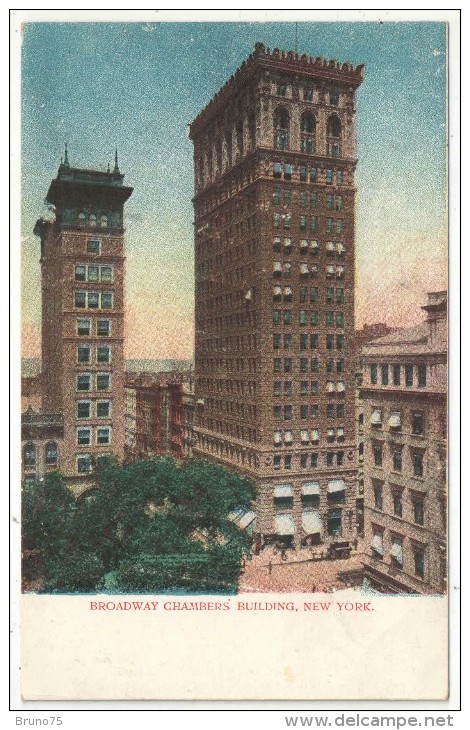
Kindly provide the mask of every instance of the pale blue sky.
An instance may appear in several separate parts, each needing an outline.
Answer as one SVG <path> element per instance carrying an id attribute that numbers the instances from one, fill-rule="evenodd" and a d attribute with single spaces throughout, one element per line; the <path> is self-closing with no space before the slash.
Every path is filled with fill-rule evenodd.
<path id="1" fill-rule="evenodd" d="M 39 244 L 32 233 L 34 221 L 44 210 L 43 202 L 50 181 L 56 174 L 65 139 L 68 143 L 71 165 L 105 168 L 117 145 L 126 182 L 136 189 L 127 206 L 127 249 L 128 355 L 132 357 L 186 357 L 192 354 L 193 310 L 192 196 L 193 192 L 192 148 L 186 127 L 259 42 L 287 50 L 295 47 L 295 23 L 167 23 L 29 23 L 24 27 L 22 120 L 23 148 L 23 315 L 26 354 L 37 352 L 40 317 Z M 420 319 L 426 291 L 446 286 L 446 27 L 444 23 L 326 23 L 298 24 L 298 52 L 366 65 L 366 78 L 358 93 L 358 99 L 357 324 L 382 320 L 394 324 L 410 324 Z"/>

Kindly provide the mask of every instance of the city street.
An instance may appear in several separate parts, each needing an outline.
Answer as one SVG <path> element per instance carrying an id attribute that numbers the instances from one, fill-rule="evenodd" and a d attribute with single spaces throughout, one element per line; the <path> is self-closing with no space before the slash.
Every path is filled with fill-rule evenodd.
<path id="1" fill-rule="evenodd" d="M 279 552 L 275 553 L 273 547 L 267 547 L 258 555 L 253 555 L 252 559 L 246 561 L 245 568 L 240 580 L 239 592 L 303 593 L 320 592 L 328 592 L 345 588 L 363 583 L 359 575 L 362 568 L 359 553 L 353 553 L 349 559 L 327 560 L 311 560 L 311 549 L 301 549 L 295 552 L 287 551 L 287 559 L 283 561 Z"/>

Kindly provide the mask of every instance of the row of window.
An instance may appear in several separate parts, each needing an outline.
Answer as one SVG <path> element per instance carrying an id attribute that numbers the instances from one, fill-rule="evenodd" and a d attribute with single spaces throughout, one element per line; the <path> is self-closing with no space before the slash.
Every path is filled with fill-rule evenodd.
<path id="1" fill-rule="evenodd" d="M 425 522 L 425 499 L 424 495 L 413 492 L 408 493 L 409 500 L 404 500 L 404 489 L 397 486 L 391 486 L 388 494 L 386 491 L 384 483 L 373 480 L 374 508 L 379 511 L 384 511 L 385 496 L 389 500 L 392 513 L 399 518 L 403 518 L 404 513 L 408 517 L 417 525 L 424 526 Z"/>
<path id="2" fill-rule="evenodd" d="M 285 205 L 290 205 L 295 197 L 296 191 L 293 191 L 288 188 L 275 188 L 272 195 L 273 204 L 278 205 L 282 203 Z M 299 192 L 299 202 L 302 207 L 310 206 L 316 208 L 319 202 L 319 193 L 315 191 L 311 192 L 304 190 Z M 344 204 L 343 196 L 327 194 L 325 197 L 326 209 L 340 212 L 343 210 Z"/>
<path id="3" fill-rule="evenodd" d="M 417 384 L 420 387 L 425 387 L 427 382 L 427 369 L 426 365 L 421 365 L 405 364 L 407 365 L 393 364 L 391 365 L 385 364 L 380 366 L 381 384 L 386 386 L 390 384 L 396 386 L 400 386 L 404 381 L 405 387 L 412 387 Z M 379 366 L 376 364 L 370 364 L 370 383 L 374 385 L 378 384 Z"/>
<path id="4" fill-rule="evenodd" d="M 300 350 L 313 349 L 318 349 L 319 345 L 319 336 L 316 332 L 312 334 L 299 334 L 299 342 Z M 285 350 L 293 347 L 293 335 L 289 334 L 273 334 L 273 349 L 280 349 L 282 346 Z M 326 349 L 330 350 L 335 348 L 339 350 L 343 349 L 345 340 L 343 335 L 339 335 L 327 334 L 325 339 Z"/>
<path id="5" fill-rule="evenodd" d="M 311 86 L 304 86 L 299 89 L 299 96 L 304 101 L 312 102 L 316 99 L 320 103 L 320 91 Z M 339 106 L 340 100 L 340 91 L 336 89 L 330 89 L 322 99 L 322 103 L 328 103 L 332 106 Z M 289 84 L 285 82 L 278 82 L 275 87 L 275 92 L 278 96 L 287 97 L 292 97 L 293 87 Z"/>
<path id="6" fill-rule="evenodd" d="M 274 381 L 273 386 L 273 392 L 275 396 L 288 395 L 292 395 L 293 389 L 293 385 L 292 381 Z M 315 380 L 310 381 L 306 380 L 300 380 L 300 395 L 316 394 L 320 392 L 320 385 L 319 381 Z M 343 381 L 327 381 L 326 386 L 326 392 L 344 392 L 346 388 Z"/>
<path id="7" fill-rule="evenodd" d="M 316 453 L 308 454 L 300 454 L 299 459 L 299 464 L 300 468 L 316 468 L 321 466 L 323 460 L 322 458 L 324 455 L 324 466 L 328 467 L 339 466 L 343 466 L 345 462 L 345 456 L 344 451 L 327 451 L 326 454 L 320 454 Z M 276 470 L 283 468 L 289 470 L 293 468 L 293 461 L 294 457 L 290 454 L 283 455 L 279 454 L 275 454 L 273 458 L 273 468 Z"/>
<path id="8" fill-rule="evenodd" d="M 406 568 L 404 561 L 404 553 L 403 549 L 404 537 L 392 532 L 391 536 L 390 553 L 390 562 L 395 568 L 402 569 Z M 412 544 L 412 569 L 415 576 L 424 579 L 425 575 L 425 547 L 423 546 Z M 371 543 L 372 554 L 380 560 L 384 560 L 384 529 L 379 526 L 373 525 L 373 535 Z"/>
<path id="9" fill-rule="evenodd" d="M 282 324 L 287 325 L 293 324 L 293 311 L 289 309 L 282 310 L 276 308 L 273 312 L 273 324 L 278 325 Z M 312 311 L 300 310 L 299 315 L 299 325 L 304 326 L 308 325 L 315 326 L 319 324 L 319 311 Z M 344 312 L 338 312 L 328 311 L 324 313 L 325 315 L 325 324 L 328 326 L 344 327 Z"/>
<path id="10" fill-rule="evenodd" d="M 89 319 L 81 319 L 77 319 L 77 334 L 81 336 L 91 336 L 93 333 L 93 322 L 96 321 L 96 336 L 101 337 L 107 337 L 111 335 L 111 320 L 107 319 L 99 319 L 95 320 Z"/>
<path id="11" fill-rule="evenodd" d="M 278 373 L 282 372 L 287 373 L 293 372 L 293 362 L 292 358 L 275 358 L 273 361 L 273 372 Z M 318 358 L 310 358 L 310 363 L 308 358 L 299 358 L 299 372 L 306 373 L 310 370 L 312 372 L 320 372 L 320 362 Z M 344 372 L 344 359 L 335 360 L 330 357 L 326 362 L 326 372 L 331 373 L 335 372 L 340 373 Z"/>
<path id="12" fill-rule="evenodd" d="M 75 281 L 86 282 L 93 282 L 112 283 L 114 279 L 114 271 L 113 266 L 109 265 L 81 264 L 75 265 Z"/>
<path id="13" fill-rule="evenodd" d="M 77 428 L 77 445 L 82 446 L 90 446 L 93 442 L 98 446 L 111 444 L 111 426 L 104 426 L 95 428 L 87 427 L 83 427 Z"/>
<path id="14" fill-rule="evenodd" d="M 27 442 L 23 448 L 23 465 L 26 467 L 31 467 L 36 465 L 38 460 L 38 447 L 32 442 Z M 58 464 L 58 447 L 56 442 L 49 442 L 44 447 L 44 458 L 46 466 L 52 466 Z"/>
<path id="15" fill-rule="evenodd" d="M 275 236 L 273 239 L 273 251 L 276 253 L 282 253 L 287 255 L 291 254 L 293 249 L 292 238 Z M 318 240 L 314 239 L 310 240 L 306 239 L 300 239 L 299 244 L 299 249 L 302 254 L 309 253 L 316 256 L 320 250 L 320 246 Z M 345 253 L 346 247 L 343 242 L 329 241 L 325 243 L 325 249 L 328 256 L 334 255 L 335 253 L 341 256 Z"/>
<path id="16" fill-rule="evenodd" d="M 92 360 L 92 354 L 94 351 L 94 361 L 99 364 L 107 364 L 111 362 L 111 347 L 108 345 L 98 345 L 92 348 L 90 345 L 79 345 L 77 348 L 77 362 L 80 364 L 91 364 Z"/>
<path id="17" fill-rule="evenodd" d="M 288 180 L 297 179 L 301 182 L 308 182 L 315 183 L 320 182 L 320 178 L 323 171 L 318 168 L 301 165 L 295 168 L 295 174 L 293 164 L 287 163 L 275 162 L 273 168 L 273 178 Z M 335 181 L 337 185 L 342 185 L 344 181 L 344 175 L 342 170 L 325 169 L 324 172 L 324 179 L 326 184 L 333 184 Z"/>
<path id="18" fill-rule="evenodd" d="M 309 229 L 314 233 L 319 230 L 319 220 L 318 216 L 311 216 L 310 219 L 304 215 L 299 215 L 299 229 L 305 231 Z M 276 228 L 283 226 L 285 228 L 290 228 L 292 224 L 292 213 L 289 212 L 284 214 L 276 212 L 273 215 L 273 226 Z M 344 229 L 344 219 L 339 219 L 327 218 L 325 222 L 326 224 L 326 232 L 332 234 L 342 234 Z"/>
<path id="19" fill-rule="evenodd" d="M 109 391 L 111 387 L 111 373 L 98 373 L 94 374 L 88 373 L 82 373 L 77 375 L 76 390 L 80 392 L 87 392 L 95 389 L 98 391 Z"/>
<path id="20" fill-rule="evenodd" d="M 411 433 L 414 435 L 424 435 L 424 413 L 417 411 L 411 413 Z M 403 417 L 402 412 L 397 410 L 398 411 L 390 411 L 388 419 L 388 424 L 389 428 L 395 431 L 401 430 L 403 425 Z M 382 408 L 373 408 L 370 419 L 370 423 L 374 428 L 379 429 L 383 427 L 384 423 L 384 412 Z"/>
<path id="21" fill-rule="evenodd" d="M 292 265 L 289 261 L 283 263 L 278 261 L 273 263 L 273 276 L 283 276 L 287 278 L 292 277 Z M 345 273 L 345 267 L 342 265 L 331 265 L 326 266 L 325 270 L 327 279 L 336 279 L 340 280 L 344 279 Z M 299 263 L 299 274 L 304 277 L 308 276 L 315 277 L 319 276 L 319 265 L 315 263 L 310 265 L 306 262 Z M 283 295 L 283 291 L 281 285 L 273 286 L 273 299 L 278 299 Z M 291 287 L 284 287 L 284 298 L 287 296 L 292 296 L 292 292 Z"/>
<path id="22" fill-rule="evenodd" d="M 109 219 L 107 214 L 98 214 L 94 212 L 90 213 L 80 211 L 77 216 L 77 220 L 79 225 L 84 225 L 91 227 L 96 227 L 107 228 Z"/>
<path id="23" fill-rule="evenodd" d="M 85 290 L 86 291 L 77 290 L 74 294 L 74 302 L 76 308 L 95 309 L 112 309 L 114 305 L 114 292 L 110 290 L 99 291 Z"/>
<path id="24" fill-rule="evenodd" d="M 99 400 L 95 401 L 87 400 L 81 400 L 76 402 L 76 415 L 77 419 L 89 419 L 94 417 L 101 418 L 108 418 L 111 416 L 112 406 L 112 402 L 109 400 Z"/>
<path id="25" fill-rule="evenodd" d="M 273 415 L 276 420 L 294 420 L 294 410 L 293 405 L 289 404 L 284 405 L 273 405 Z M 300 418 L 302 419 L 310 417 L 316 417 L 319 413 L 317 403 L 313 406 L 304 403 L 300 408 Z M 337 383 L 331 382 L 328 383 L 327 392 L 332 393 L 335 389 L 339 392 L 344 392 L 345 388 L 344 383 Z M 332 409 L 327 415 L 332 418 Z"/>
<path id="26" fill-rule="evenodd" d="M 275 109 L 273 117 L 273 144 L 276 149 L 284 150 L 290 148 L 290 117 L 288 109 L 282 106 Z M 301 114 L 300 121 L 300 151 L 312 154 L 316 152 L 316 120 L 311 111 L 305 111 Z M 332 115 L 327 122 L 326 137 L 327 135 L 327 156 L 334 157 L 339 157 L 341 153 L 341 146 L 340 142 L 341 138 L 342 128 L 341 122 L 338 116 Z"/>
<path id="27" fill-rule="evenodd" d="M 410 448 L 409 455 L 412 473 L 416 477 L 424 477 L 424 463 L 425 451 Z M 400 444 L 391 444 L 391 462 L 392 472 L 401 473 L 403 468 L 403 453 L 408 451 Z M 385 452 L 383 443 L 373 443 L 372 448 L 374 463 L 375 467 L 383 467 Z"/>
<path id="28" fill-rule="evenodd" d="M 315 444 L 319 443 L 320 439 L 320 431 L 317 429 L 302 429 L 300 432 L 300 442 L 302 445 Z M 287 430 L 276 430 L 274 433 L 274 445 L 279 446 L 283 444 L 292 444 L 294 441 L 294 432 L 289 429 Z M 330 427 L 327 429 L 326 436 L 328 442 L 331 443 L 335 441 L 342 442 L 345 438 L 345 433 L 344 426 L 339 426 L 337 427 Z"/>

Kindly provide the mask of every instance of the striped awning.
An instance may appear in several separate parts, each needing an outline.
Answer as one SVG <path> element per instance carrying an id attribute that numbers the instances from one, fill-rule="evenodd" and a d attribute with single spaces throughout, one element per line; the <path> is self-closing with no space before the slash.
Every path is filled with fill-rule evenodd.
<path id="1" fill-rule="evenodd" d="M 302 514 L 302 525 L 304 530 L 306 534 L 313 534 L 320 533 L 322 529 L 322 522 L 319 511 L 304 511 Z"/>
<path id="2" fill-rule="evenodd" d="M 296 529 L 294 519 L 292 515 L 275 515 L 275 528 L 276 534 L 281 535 L 293 535 L 296 533 Z"/>
<path id="3" fill-rule="evenodd" d="M 285 484 L 281 484 L 274 487 L 274 497 L 278 498 L 293 497 L 293 486 L 290 482 Z"/>
<path id="4" fill-rule="evenodd" d="M 339 479 L 335 480 L 331 480 L 328 482 L 327 489 L 328 493 L 333 493 L 346 490 L 345 489 L 345 484 L 344 480 Z"/>
<path id="5" fill-rule="evenodd" d="M 319 482 L 315 481 L 304 481 L 301 485 L 301 491 L 302 495 L 306 496 L 311 495 L 320 495 L 320 486 Z"/>

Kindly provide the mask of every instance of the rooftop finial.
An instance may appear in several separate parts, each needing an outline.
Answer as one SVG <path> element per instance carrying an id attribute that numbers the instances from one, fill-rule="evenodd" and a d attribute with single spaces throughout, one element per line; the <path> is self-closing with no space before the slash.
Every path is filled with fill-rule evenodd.
<path id="1" fill-rule="evenodd" d="M 116 174 L 118 174 L 120 173 L 118 163 L 118 152 L 116 147 L 115 152 L 115 164 L 113 172 Z"/>
<path id="2" fill-rule="evenodd" d="M 68 153 L 68 146 L 66 141 L 65 143 L 64 162 L 63 161 L 64 166 L 69 166 Z"/>

